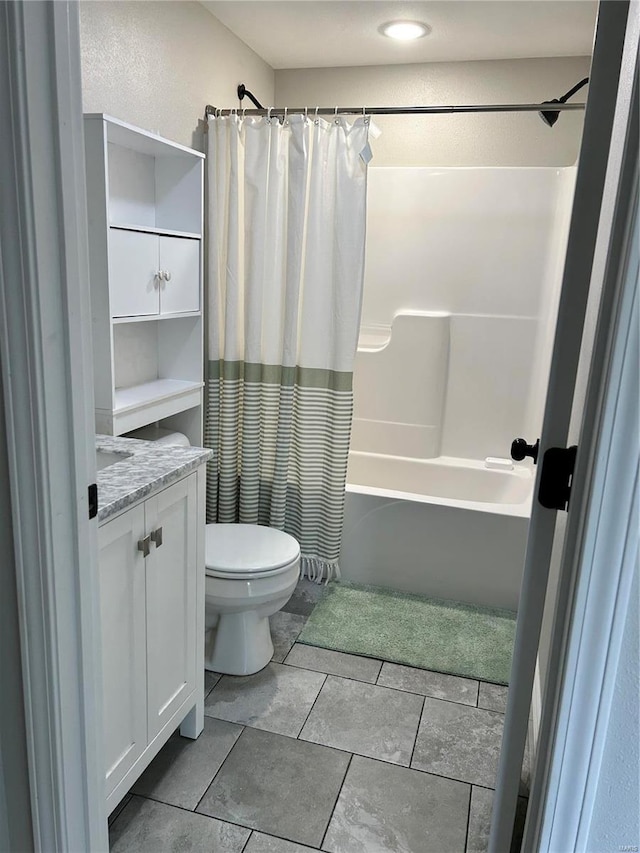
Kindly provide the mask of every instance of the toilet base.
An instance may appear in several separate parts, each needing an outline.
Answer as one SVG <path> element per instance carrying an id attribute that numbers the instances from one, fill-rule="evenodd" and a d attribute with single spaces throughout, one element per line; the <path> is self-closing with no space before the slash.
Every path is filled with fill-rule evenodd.
<path id="1" fill-rule="evenodd" d="M 212 629 L 212 638 L 207 643 L 205 668 L 219 673 L 234 675 L 250 675 L 264 668 L 271 660 L 274 652 L 268 617 L 262 616 L 255 610 L 241 612 L 221 613 L 216 628 Z"/>

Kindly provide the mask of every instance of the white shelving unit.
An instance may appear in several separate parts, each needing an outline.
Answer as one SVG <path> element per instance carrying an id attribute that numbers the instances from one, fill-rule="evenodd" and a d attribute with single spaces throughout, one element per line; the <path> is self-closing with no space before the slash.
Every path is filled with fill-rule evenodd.
<path id="1" fill-rule="evenodd" d="M 203 396 L 202 238 L 203 232 L 203 154 L 103 114 L 86 114 L 85 119 L 85 153 L 87 177 L 93 330 L 96 428 L 100 433 L 120 435 L 153 423 L 186 433 L 193 445 L 202 444 Z"/>

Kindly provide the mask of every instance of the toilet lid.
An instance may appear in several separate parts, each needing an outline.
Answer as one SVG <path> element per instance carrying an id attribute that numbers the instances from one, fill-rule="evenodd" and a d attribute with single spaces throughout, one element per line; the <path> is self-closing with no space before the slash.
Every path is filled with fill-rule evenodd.
<path id="1" fill-rule="evenodd" d="M 299 545 L 295 538 L 277 529 L 251 524 L 208 524 L 206 528 L 205 551 L 205 563 L 208 571 L 238 574 L 268 572 L 285 566 L 295 561 L 300 555 Z"/>

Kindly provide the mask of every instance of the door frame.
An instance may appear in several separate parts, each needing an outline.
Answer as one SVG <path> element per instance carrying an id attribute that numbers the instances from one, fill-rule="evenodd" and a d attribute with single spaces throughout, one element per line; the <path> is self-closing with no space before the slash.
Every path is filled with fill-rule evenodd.
<path id="1" fill-rule="evenodd" d="M 629 79 L 633 79 L 633 66 L 622 66 L 623 45 L 629 34 L 628 19 L 631 2 L 600 2 L 584 128 L 576 184 L 539 454 L 541 460 L 548 447 L 567 447 L 587 304 L 590 294 L 602 287 L 602 302 L 609 298 L 613 284 L 594 264 L 597 238 L 609 245 L 611 225 L 602 228 L 603 202 L 608 184 L 617 187 L 620 177 L 620 156 L 626 140 L 626 124 L 614 135 L 616 114 L 626 100 L 628 121 L 630 86 Z M 521 773 L 527 738 L 538 651 L 558 510 L 545 509 L 534 499 L 528 539 L 502 743 L 489 840 L 489 853 L 501 853 L 510 849 Z M 574 523 L 588 490 L 585 472 L 592 463 L 595 443 L 598 437 L 597 426 L 585 421 L 582 429 L 567 525 Z M 536 812 L 538 791 L 535 768 L 529 809 Z M 568 568 L 569 556 L 565 551 L 560 571 L 560 585 Z M 534 489 L 537 496 L 542 465 L 539 464 Z M 549 659 L 548 670 L 560 667 L 560 660 Z M 546 698 L 543 694 L 542 713 L 546 714 Z"/>
<path id="2" fill-rule="evenodd" d="M 12 652 L 23 683 L 10 700 L 24 709 L 27 770 L 31 795 L 23 807 L 31 813 L 35 851 L 108 850 L 102 738 L 102 715 L 97 563 L 97 520 L 89 521 L 88 485 L 96 481 L 91 342 L 91 323 L 78 12 L 75 1 L 0 3 L 0 112 L 4 117 L 0 127 L 0 346 L 9 490 L 0 494 L 3 504 L 9 499 L 15 560 L 10 555 L 4 568 L 15 577 L 20 643 Z M 9 812 L 0 823 L 10 838 L 12 816 Z"/>
<path id="3" fill-rule="evenodd" d="M 622 64 L 624 91 L 619 99 L 612 140 L 606 221 L 601 222 L 601 237 L 607 248 L 603 287 L 581 432 L 588 440 L 575 476 L 574 512 L 568 518 L 560 582 L 557 595 L 543 716 L 541 720 L 538 765 L 531 793 L 523 850 L 586 850 L 613 698 L 617 668 L 640 538 L 638 497 L 640 454 L 638 396 L 639 282 L 639 172 L 638 159 L 640 122 L 638 68 L 640 12 L 632 6 Z"/>

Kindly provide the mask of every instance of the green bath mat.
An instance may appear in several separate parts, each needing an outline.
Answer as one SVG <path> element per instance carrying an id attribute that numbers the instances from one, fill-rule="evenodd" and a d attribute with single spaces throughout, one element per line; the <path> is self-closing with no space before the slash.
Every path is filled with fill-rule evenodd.
<path id="1" fill-rule="evenodd" d="M 363 655 L 426 669 L 502 684 L 508 684 L 515 632 L 515 613 L 506 610 L 477 607 L 453 602 L 446 602 L 375 587 L 340 582 L 328 584 L 326 596 L 317 603 L 297 642 L 349 653 Z"/>

